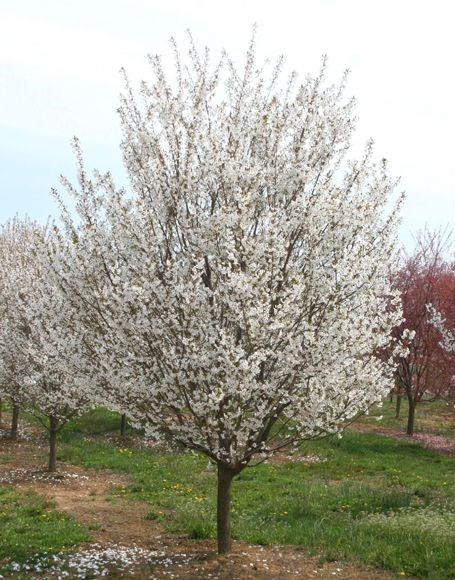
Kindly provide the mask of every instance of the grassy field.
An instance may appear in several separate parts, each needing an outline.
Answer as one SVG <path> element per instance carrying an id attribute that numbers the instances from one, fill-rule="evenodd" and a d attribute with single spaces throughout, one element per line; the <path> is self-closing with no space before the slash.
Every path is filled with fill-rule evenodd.
<path id="1" fill-rule="evenodd" d="M 417 405 L 415 419 L 415 433 L 421 432 L 430 433 L 447 437 L 455 438 L 455 409 L 442 401 L 437 401 L 433 402 L 424 402 Z M 395 429 L 405 432 L 406 428 L 408 408 L 407 398 L 402 399 L 400 416 L 397 420 L 395 417 L 396 402 L 385 401 L 381 408 L 373 408 L 369 416 L 365 416 L 359 419 L 359 423 L 367 425 L 374 429 Z M 382 419 L 376 423 L 373 419 L 382 416 Z"/>
<path id="2" fill-rule="evenodd" d="M 30 560 L 30 556 L 37 554 L 42 555 L 46 554 L 50 555 L 59 552 L 88 539 L 88 535 L 82 526 L 78 525 L 73 519 L 56 511 L 51 503 L 34 493 L 16 491 L 9 487 L 0 487 L 0 562 L 6 558 L 17 563 L 21 563 Z M 2 572 L 6 573 L 10 567 L 6 566 Z"/>
<path id="3" fill-rule="evenodd" d="M 341 438 L 303 444 L 299 455 L 286 461 L 245 470 L 235 481 L 233 505 L 233 533 L 235 538 L 261 544 L 296 544 L 305 546 L 329 559 L 344 558 L 423 578 L 455 578 L 455 464 L 453 458 L 438 455 L 417 445 L 368 433 L 350 432 Z M 165 454 L 123 446 L 117 449 L 108 443 L 78 435 L 75 427 L 67 438 L 61 455 L 64 459 L 90 467 L 114 469 L 129 474 L 134 483 L 128 487 L 119 487 L 113 491 L 113 501 L 116 496 L 142 499 L 150 504 L 149 518 L 162 521 L 169 531 L 184 532 L 194 539 L 215 537 L 215 472 L 206 459 L 190 454 Z"/>
<path id="4" fill-rule="evenodd" d="M 304 546 L 323 560 L 343 559 L 391 570 L 398 576 L 446 580 L 455 578 L 455 463 L 453 458 L 439 455 L 418 445 L 372 433 L 348 431 L 343 438 L 307 443 L 293 457 L 280 457 L 279 461 L 245 470 L 233 483 L 233 534 L 235 538 L 258 544 L 291 544 Z M 192 454 L 173 454 L 137 448 L 137 438 L 128 438 L 117 446 L 103 434 L 118 430 L 119 416 L 98 409 L 93 414 L 70 425 L 60 446 L 59 460 L 100 469 L 107 468 L 128 474 L 133 482 L 128 486 L 117 486 L 112 489 L 111 502 L 118 498 L 146 500 L 150 507 L 147 518 L 159 521 L 169 531 L 188 534 L 193 539 L 213 538 L 215 533 L 215 470 L 205 458 Z M 53 537 L 67 546 L 83 540 L 85 532 L 69 519 L 61 516 L 32 496 L 22 496 L 6 489 L 1 509 L 14 532 L 11 536 L 15 557 L 20 558 L 56 545 Z M 18 506 L 38 505 L 39 515 L 27 521 Z M 0 547 L 0 558 L 5 555 L 10 547 Z"/>

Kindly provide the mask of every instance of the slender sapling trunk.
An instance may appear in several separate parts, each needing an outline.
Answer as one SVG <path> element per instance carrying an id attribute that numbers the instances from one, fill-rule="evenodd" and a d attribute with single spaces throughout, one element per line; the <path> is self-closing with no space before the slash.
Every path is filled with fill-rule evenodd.
<path id="1" fill-rule="evenodd" d="M 228 553 L 231 549 L 231 537 L 230 514 L 231 488 L 234 472 L 222 463 L 218 463 L 217 500 L 217 531 L 218 553 L 223 554 Z"/>
<path id="2" fill-rule="evenodd" d="M 10 435 L 11 439 L 16 440 L 18 436 L 18 429 L 19 411 L 19 407 L 18 405 L 13 403 L 12 412 L 11 430 Z"/>
<path id="3" fill-rule="evenodd" d="M 49 453 L 48 472 L 56 472 L 57 454 L 57 436 L 59 428 L 59 422 L 57 418 L 50 416 L 49 419 Z"/>
<path id="4" fill-rule="evenodd" d="M 401 394 L 397 394 L 396 405 L 395 414 L 395 418 L 398 419 L 400 418 L 400 415 L 402 398 Z"/>
<path id="5" fill-rule="evenodd" d="M 126 434 L 127 423 L 127 419 L 125 414 L 122 414 L 121 416 L 120 433 L 123 438 Z"/>
<path id="6" fill-rule="evenodd" d="M 409 408 L 408 412 L 407 429 L 406 431 L 407 435 L 411 436 L 414 434 L 415 412 L 416 404 L 413 400 L 409 399 Z"/>

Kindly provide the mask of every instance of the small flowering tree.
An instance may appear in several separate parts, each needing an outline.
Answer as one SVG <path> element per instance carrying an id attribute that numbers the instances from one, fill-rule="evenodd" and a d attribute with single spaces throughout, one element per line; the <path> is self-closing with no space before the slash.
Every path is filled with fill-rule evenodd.
<path id="1" fill-rule="evenodd" d="M 5 300 L 2 311 L 0 338 L 0 373 L 3 389 L 11 398 L 14 406 L 25 406 L 36 415 L 49 434 L 49 471 L 55 471 L 57 435 L 69 419 L 85 411 L 89 403 L 89 399 L 74 375 L 64 363 L 75 342 L 80 339 L 76 330 L 72 328 L 71 311 L 67 310 L 61 296 L 46 279 L 41 276 L 40 255 L 45 253 L 47 239 L 44 229 L 29 221 L 16 219 L 7 223 L 2 230 L 3 250 L 0 265 L 2 282 L 2 295 Z"/>
<path id="2" fill-rule="evenodd" d="M 28 321 L 17 309 L 18 300 L 28 293 L 29 273 L 32 262 L 31 250 L 36 224 L 27 220 L 22 221 L 15 217 L 0 226 L 0 397 L 11 401 L 12 409 L 11 438 L 16 440 L 18 432 L 19 409 L 28 401 L 28 394 L 25 388 L 25 378 L 27 374 L 27 362 L 23 347 L 26 342 L 29 330 Z M 22 347 L 18 349 L 18 341 L 21 341 Z"/>
<path id="3" fill-rule="evenodd" d="M 430 303 L 435 305 L 451 320 L 455 320 L 455 305 L 452 298 L 455 287 L 455 278 L 449 268 L 444 256 L 448 240 L 441 232 L 432 233 L 424 230 L 417 236 L 415 249 L 412 254 L 404 256 L 400 270 L 394 276 L 393 283 L 400 292 L 402 301 L 404 322 L 393 331 L 398 340 L 403 340 L 407 347 L 407 353 L 399 359 L 396 374 L 396 381 L 398 389 L 404 392 L 408 402 L 407 434 L 412 436 L 414 432 L 415 414 L 417 406 L 421 401 L 434 399 L 449 394 L 453 389 L 453 379 L 455 372 L 455 358 L 441 347 L 439 332 L 429 323 L 431 317 L 426 306 Z M 408 337 L 411 330 L 413 337 Z"/>
<path id="4" fill-rule="evenodd" d="M 229 516 L 232 479 L 245 468 L 298 441 L 339 433 L 343 425 L 382 399 L 391 388 L 394 366 L 379 353 L 389 344 L 392 327 L 402 320 L 398 301 L 388 282 L 388 269 L 394 256 L 398 205 L 387 215 L 385 208 L 395 184 L 387 175 L 385 162 L 373 163 L 371 143 L 360 161 L 346 159 L 354 126 L 353 101 L 343 99 L 345 78 L 334 86 L 325 81 L 325 62 L 319 74 L 298 84 L 294 74 L 282 85 L 279 66 L 271 70 L 258 68 L 252 42 L 242 71 L 226 55 L 212 68 L 207 50 L 201 57 L 191 43 L 189 62 L 183 64 L 176 49 L 176 81 L 168 80 L 158 56 L 150 59 L 154 80 L 142 84 L 138 100 L 127 82 L 120 110 L 124 139 L 123 154 L 131 185 L 130 192 L 116 189 L 109 174 L 87 176 L 77 142 L 79 186 L 63 181 L 79 214 L 75 221 L 61 196 L 63 227 L 56 231 L 45 278 L 53 278 L 75 313 L 91 358 L 71 358 L 75 368 L 96 378 L 98 397 L 128 415 L 131 421 L 152 434 L 206 455 L 218 466 L 218 552 L 228 552 L 231 544 Z"/>
<path id="5" fill-rule="evenodd" d="M 5 399 L 11 401 L 12 412 L 10 432 L 10 438 L 16 440 L 18 436 L 20 408 L 24 402 L 24 394 L 19 386 L 12 378 L 15 374 L 14 362 L 5 355 L 0 361 L 0 406 L 2 406 Z M 8 334 L 9 334 L 5 324 L 0 332 L 0 340 L 4 345 L 9 339 Z M 1 426 L 2 410 L 0 407 L 0 426 Z"/>
<path id="6" fill-rule="evenodd" d="M 12 413 L 10 431 L 10 438 L 16 440 L 18 436 L 20 407 L 23 403 L 23 393 L 22 393 L 19 385 L 12 381 L 12 376 L 14 371 L 11 365 L 12 361 L 5 358 L 0 361 L 0 426 L 1 428 L 2 419 L 3 401 L 8 399 L 11 403 Z M 8 340 L 8 331 L 4 326 L 0 333 L 1 334 L 0 341 Z"/>
<path id="7" fill-rule="evenodd" d="M 31 327 L 26 347 L 26 352 L 29 370 L 26 387 L 32 411 L 49 434 L 49 456 L 48 469 L 51 473 L 57 469 L 57 437 L 68 421 L 86 412 L 91 406 L 91 398 L 83 376 L 78 376 L 68 366 L 66 361 L 70 358 L 76 343 L 84 339 L 73 325 L 74 321 L 61 296 L 45 278 L 38 278 L 33 289 L 33 293 L 26 307 L 26 313 Z"/>

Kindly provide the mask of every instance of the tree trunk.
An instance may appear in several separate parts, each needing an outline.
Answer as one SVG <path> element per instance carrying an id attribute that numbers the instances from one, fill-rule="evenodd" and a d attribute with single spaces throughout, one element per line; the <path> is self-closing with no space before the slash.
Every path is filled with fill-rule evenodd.
<path id="1" fill-rule="evenodd" d="M 49 453 L 48 472 L 56 472 L 57 454 L 57 437 L 59 424 L 58 420 L 54 417 L 49 417 Z"/>
<path id="2" fill-rule="evenodd" d="M 393 398 L 394 394 L 393 391 L 390 391 L 389 396 L 389 400 L 392 404 L 393 402 Z"/>
<path id="3" fill-rule="evenodd" d="M 218 463 L 218 477 L 217 500 L 217 530 L 218 552 L 220 554 L 228 553 L 231 549 L 230 507 L 231 495 L 231 486 L 234 475 L 233 471 L 221 463 Z"/>
<path id="4" fill-rule="evenodd" d="M 399 419 L 400 417 L 401 406 L 402 398 L 401 394 L 397 394 L 396 405 L 395 419 Z"/>
<path id="5" fill-rule="evenodd" d="M 415 411 L 416 405 L 417 404 L 413 401 L 409 400 L 409 407 L 408 414 L 407 429 L 406 431 L 407 435 L 412 436 L 414 433 Z"/>
<path id="6" fill-rule="evenodd" d="M 122 414 L 121 417 L 120 433 L 123 438 L 126 434 L 127 423 L 127 419 L 125 414 Z"/>
<path id="7" fill-rule="evenodd" d="M 2 427 L 2 401 L 0 398 L 0 430 Z"/>
<path id="8" fill-rule="evenodd" d="M 16 440 L 18 435 L 18 429 L 19 411 L 19 407 L 18 405 L 13 403 L 12 412 L 11 430 L 10 435 L 11 439 Z"/>

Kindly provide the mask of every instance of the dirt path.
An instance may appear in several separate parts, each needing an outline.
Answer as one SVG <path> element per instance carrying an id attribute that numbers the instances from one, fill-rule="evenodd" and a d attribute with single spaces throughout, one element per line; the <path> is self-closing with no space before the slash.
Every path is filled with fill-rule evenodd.
<path id="1" fill-rule="evenodd" d="M 137 578 L 177 578 L 250 579 L 323 578 L 382 580 L 393 577 L 386 572 L 360 568 L 337 562 L 318 564 L 318 558 L 308 556 L 305 550 L 287 546 L 255 546 L 235 541 L 233 551 L 228 557 L 218 557 L 215 553 L 215 544 L 211 541 L 198 541 L 166 533 L 158 523 L 143 518 L 151 507 L 145 502 L 125 500 L 109 494 L 113 486 L 125 486 L 130 482 L 126 476 L 106 470 L 94 470 L 63 464 L 54 477 L 42 470 L 46 460 L 46 444 L 32 435 L 15 443 L 2 438 L 0 442 L 0 485 L 13 485 L 21 490 L 32 490 L 54 501 L 58 510 L 69 513 L 89 529 L 93 541 L 78 548 L 73 557 L 74 569 L 85 570 L 87 575 L 70 574 L 69 578 L 100 577 L 120 578 L 130 576 Z M 46 578 L 57 578 L 59 573 L 46 574 Z"/>

